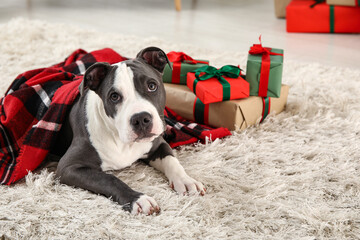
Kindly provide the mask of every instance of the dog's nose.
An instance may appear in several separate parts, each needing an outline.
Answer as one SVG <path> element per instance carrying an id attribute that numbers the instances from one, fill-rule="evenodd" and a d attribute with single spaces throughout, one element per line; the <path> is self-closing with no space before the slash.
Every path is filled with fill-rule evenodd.
<path id="1" fill-rule="evenodd" d="M 146 133 L 151 131 L 152 125 L 152 116 L 147 112 L 141 112 L 136 114 L 135 114 L 131 117 L 130 122 L 130 123 L 132 127 L 138 134 L 141 133 Z"/>

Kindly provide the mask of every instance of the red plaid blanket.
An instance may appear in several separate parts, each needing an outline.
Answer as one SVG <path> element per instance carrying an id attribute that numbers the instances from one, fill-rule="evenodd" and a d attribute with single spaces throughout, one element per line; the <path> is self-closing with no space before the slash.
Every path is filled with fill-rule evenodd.
<path id="1" fill-rule="evenodd" d="M 0 102 L 0 184 L 11 184 L 24 177 L 30 171 L 36 169 L 45 158 L 56 142 L 56 138 L 68 111 L 79 93 L 78 87 L 82 80 L 83 74 L 87 68 L 96 62 L 107 62 L 111 64 L 126 60 L 126 59 L 111 49 L 108 48 L 88 53 L 80 49 L 71 54 L 65 61 L 47 68 L 32 70 L 19 75 L 13 82 Z M 209 127 L 188 122 L 178 116 L 172 110 L 165 108 L 165 119 L 168 125 L 164 137 L 169 143 L 173 147 L 205 140 L 205 137 L 217 138 L 232 134 L 226 129 L 213 129 Z"/>

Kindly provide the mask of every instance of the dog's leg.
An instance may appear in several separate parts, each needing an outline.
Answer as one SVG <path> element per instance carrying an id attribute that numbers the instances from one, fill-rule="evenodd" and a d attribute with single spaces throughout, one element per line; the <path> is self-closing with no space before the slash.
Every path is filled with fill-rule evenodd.
<path id="1" fill-rule="evenodd" d="M 159 145 L 157 149 L 146 159 L 141 159 L 145 162 L 164 173 L 168 179 L 171 187 L 177 192 L 181 194 L 185 194 L 189 193 L 191 194 L 199 192 L 201 195 L 205 195 L 206 190 L 202 183 L 193 179 L 189 176 L 187 174 L 177 158 L 173 154 L 172 150 L 168 144 L 163 140 Z"/>
<path id="2" fill-rule="evenodd" d="M 88 164 L 83 160 L 93 163 L 99 161 L 93 157 L 98 155 L 90 150 L 90 151 L 79 153 L 74 152 L 75 149 L 69 149 L 69 150 L 60 161 L 58 167 L 56 174 L 60 179 L 60 182 L 69 185 L 85 189 L 95 193 L 110 197 L 115 201 L 122 205 L 124 210 L 128 211 L 134 214 L 143 213 L 149 215 L 155 212 L 160 212 L 160 208 L 154 199 L 142 193 L 133 190 L 123 182 L 114 176 L 103 172 L 99 166 Z"/>

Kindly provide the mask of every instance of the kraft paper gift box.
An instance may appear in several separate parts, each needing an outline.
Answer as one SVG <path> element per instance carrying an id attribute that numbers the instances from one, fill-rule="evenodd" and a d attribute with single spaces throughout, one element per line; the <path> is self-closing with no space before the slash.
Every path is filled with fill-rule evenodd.
<path id="1" fill-rule="evenodd" d="M 247 98 L 239 100 L 233 100 L 208 104 L 204 106 L 204 124 L 216 127 L 224 127 L 230 130 L 242 130 L 257 123 L 263 116 L 264 107 L 270 106 L 267 113 L 275 112 L 277 114 L 283 111 L 287 101 L 289 86 L 283 84 L 281 91 L 280 98 L 266 98 L 270 100 L 266 106 L 263 103 L 264 98 L 255 96 L 251 96 Z M 164 84 L 166 92 L 166 106 L 173 110 L 182 117 L 191 121 L 195 121 L 196 114 L 203 114 L 194 112 L 196 108 L 196 104 L 199 100 L 194 93 L 189 90 L 186 86 L 170 84 Z"/>
<path id="2" fill-rule="evenodd" d="M 274 0 L 274 2 L 275 14 L 277 18 L 285 18 L 286 16 L 286 9 L 287 5 L 293 0 Z M 344 1 L 342 0 L 327 0 L 330 1 Z M 354 1 L 352 0 L 343 0 L 346 1 Z M 313 0 L 309 0 L 307 1 L 311 1 Z M 339 5 L 341 5 L 340 3 Z"/>
<path id="3" fill-rule="evenodd" d="M 334 5 L 351 6 L 360 6 L 360 0 L 326 0 L 326 3 L 329 5 Z"/>
<path id="4" fill-rule="evenodd" d="M 170 83 L 177 84 L 186 85 L 186 83 L 187 73 L 195 70 L 201 67 L 206 66 L 209 64 L 209 60 L 196 60 L 182 52 L 176 52 L 172 51 L 167 54 L 168 58 L 171 63 L 171 69 L 169 65 L 165 65 L 163 76 L 162 78 L 164 83 Z"/>
<path id="5" fill-rule="evenodd" d="M 240 76 L 241 70 L 240 68 L 235 66 L 230 65 L 226 65 L 219 69 L 211 66 L 202 67 L 196 70 L 196 72 L 189 72 L 187 75 L 187 85 L 190 90 L 194 92 L 199 99 L 205 104 L 224 101 L 228 100 L 235 99 L 245 98 L 249 96 L 249 83 Z"/>
<path id="6" fill-rule="evenodd" d="M 274 2 L 275 14 L 277 18 L 285 18 L 286 16 L 286 6 L 292 1 L 290 0 L 274 0 Z"/>
<path id="7" fill-rule="evenodd" d="M 331 33 L 360 33 L 360 7 L 339 6 L 331 5 L 324 3 L 316 3 L 315 1 L 299 0 L 293 0 L 287 7 L 286 20 L 287 28 L 287 32 L 298 32 Z"/>
<path id="8" fill-rule="evenodd" d="M 280 97 L 280 94 L 282 82 L 283 60 L 283 50 L 281 49 L 262 47 L 261 38 L 260 39 L 260 44 L 254 44 L 250 49 L 247 62 L 246 77 L 246 81 L 250 82 L 250 96 L 273 97 Z"/>

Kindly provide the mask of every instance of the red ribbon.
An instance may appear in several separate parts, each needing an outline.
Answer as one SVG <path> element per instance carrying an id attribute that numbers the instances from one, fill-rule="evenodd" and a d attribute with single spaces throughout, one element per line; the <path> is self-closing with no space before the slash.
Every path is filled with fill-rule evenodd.
<path id="1" fill-rule="evenodd" d="M 172 51 L 168 53 L 167 56 L 170 62 L 173 62 L 172 81 L 172 83 L 176 83 L 178 84 L 180 83 L 180 79 L 181 63 L 185 62 L 186 60 L 186 63 L 193 64 L 201 63 L 208 64 L 208 63 L 209 62 L 196 60 L 189 56 L 183 52 L 178 52 Z"/>
<path id="2" fill-rule="evenodd" d="M 271 52 L 271 48 L 267 48 L 262 46 L 261 39 L 261 34 L 259 38 L 260 44 L 253 44 L 249 51 L 249 54 L 256 55 L 262 55 L 262 59 L 260 77 L 258 96 L 265 97 L 267 96 L 269 77 L 271 60 L 269 55 L 278 55 L 283 56 L 283 54 Z"/>

